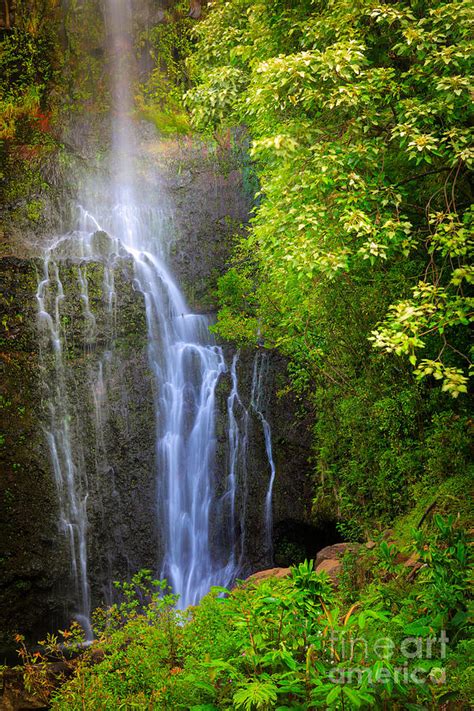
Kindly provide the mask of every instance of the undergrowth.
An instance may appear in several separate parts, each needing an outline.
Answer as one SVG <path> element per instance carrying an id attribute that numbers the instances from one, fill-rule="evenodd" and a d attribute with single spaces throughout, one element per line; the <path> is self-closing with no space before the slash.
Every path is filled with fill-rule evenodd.
<path id="1" fill-rule="evenodd" d="M 469 576 L 472 571 L 472 554 L 465 529 L 454 515 L 433 514 L 419 529 L 413 529 L 410 543 L 403 546 L 384 540 L 372 548 L 362 548 L 346 557 L 337 590 L 325 573 L 315 572 L 312 560 L 293 567 L 287 579 L 242 583 L 231 591 L 216 587 L 196 606 L 180 612 L 165 582 L 153 581 L 150 571 L 141 571 L 129 583 L 117 584 L 122 602 L 94 613 L 95 642 L 85 650 L 79 648 L 78 627 L 47 638 L 42 651 L 31 654 L 22 646 L 26 684 L 57 711 L 81 709 L 190 709 L 194 711 L 334 708 L 339 709 L 437 709 L 448 703 L 468 709 L 474 677 L 468 660 L 474 644 L 469 634 Z"/>

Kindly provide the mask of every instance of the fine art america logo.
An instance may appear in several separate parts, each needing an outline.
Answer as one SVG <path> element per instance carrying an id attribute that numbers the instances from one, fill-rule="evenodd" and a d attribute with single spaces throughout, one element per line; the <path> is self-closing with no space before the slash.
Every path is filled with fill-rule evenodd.
<path id="1" fill-rule="evenodd" d="M 446 680 L 446 669 L 442 666 L 437 666 L 440 660 L 445 660 L 449 639 L 443 629 L 438 637 L 422 637 L 408 636 L 396 642 L 389 637 L 382 637 L 369 641 L 363 637 L 356 637 L 332 632 L 329 637 L 331 644 L 331 659 L 336 666 L 329 672 L 328 677 L 333 684 L 344 684 L 367 685 L 392 683 L 406 685 L 411 683 L 419 685 L 427 683 L 443 684 Z M 373 659 L 375 656 L 378 660 L 369 668 L 365 666 L 358 666 L 356 660 Z M 395 656 L 398 662 L 397 666 L 392 664 L 391 659 Z M 400 659 L 407 660 L 400 665 Z"/>

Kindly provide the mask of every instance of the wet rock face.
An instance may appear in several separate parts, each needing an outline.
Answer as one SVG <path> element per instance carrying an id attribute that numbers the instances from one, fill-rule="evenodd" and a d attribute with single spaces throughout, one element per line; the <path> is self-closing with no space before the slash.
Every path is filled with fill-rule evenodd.
<path id="1" fill-rule="evenodd" d="M 0 410 L 2 439 L 0 477 L 0 649 L 12 647 L 11 634 L 25 628 L 33 634 L 43 632 L 43 617 L 46 613 L 50 619 L 60 624 L 63 619 L 63 607 L 57 591 L 67 560 L 64 543 L 57 535 L 56 498 L 46 444 L 39 422 L 44 413 L 40 390 L 39 373 L 40 366 L 36 331 L 36 305 L 35 296 L 39 264 L 35 261 L 8 258 L 0 260 L 1 278 L 1 310 L 2 316 L 0 348 L 0 360 L 2 368 L 2 392 Z"/>
<path id="2" fill-rule="evenodd" d="M 176 237 L 171 246 L 170 258 L 173 269 L 180 283 L 184 284 L 188 299 L 199 311 L 212 311 L 215 307 L 215 284 L 217 277 L 223 274 L 234 236 L 239 230 L 240 225 L 248 218 L 248 204 L 242 193 L 242 177 L 235 169 L 227 175 L 220 174 L 211 170 L 192 172 L 189 176 L 189 183 L 180 187 L 170 186 L 170 191 L 176 212 Z"/>
<path id="3" fill-rule="evenodd" d="M 262 423 L 252 404 L 253 375 L 255 358 L 263 355 L 255 350 L 247 349 L 240 352 L 237 367 L 237 374 L 241 404 L 235 411 L 241 437 L 243 433 L 243 411 L 248 413 L 246 464 L 237 467 L 238 492 L 236 504 L 239 520 L 236 533 L 238 546 L 242 551 L 242 566 L 239 572 L 240 578 L 274 564 L 285 566 L 314 555 L 327 541 L 311 524 L 311 470 L 308 460 L 310 449 L 310 424 L 297 417 L 297 402 L 287 395 L 280 397 L 277 393 L 286 381 L 286 361 L 276 353 L 266 353 L 268 368 L 262 383 L 263 389 L 261 409 L 271 429 L 273 458 L 276 469 L 272 501 L 272 522 L 271 533 L 274 545 L 269 548 L 266 540 L 265 503 L 271 472 Z M 221 380 L 217 395 L 218 417 L 218 461 L 216 486 L 218 491 L 225 492 L 225 479 L 229 470 L 229 439 L 226 432 L 228 425 L 226 410 L 228 397 L 231 389 L 229 372 Z M 225 360 L 230 363 L 235 352 L 228 347 Z"/>
<path id="4" fill-rule="evenodd" d="M 167 261 L 192 310 L 201 313 L 211 313 L 217 310 L 216 287 L 218 277 L 224 273 L 236 238 L 248 220 L 253 198 L 252 192 L 245 182 L 239 156 L 233 154 L 230 146 L 214 149 L 206 144 L 186 137 L 178 139 L 156 142 L 144 128 L 143 154 L 140 163 L 142 172 L 152 186 L 150 193 L 167 207 L 172 215 L 167 242 Z"/>
<path id="5" fill-rule="evenodd" d="M 231 170 L 227 175 L 214 170 L 196 169 L 189 172 L 187 183 L 180 186 L 170 185 L 169 190 L 175 207 L 176 235 L 170 250 L 170 262 L 179 282 L 183 285 L 189 302 L 196 311 L 207 312 L 216 310 L 215 287 L 218 276 L 223 274 L 235 236 L 248 216 L 249 202 L 243 192 L 242 175 L 236 170 Z"/>
<path id="6" fill-rule="evenodd" d="M 155 530 L 154 449 L 154 411 L 148 370 L 145 313 L 142 295 L 133 289 L 133 266 L 128 259 L 118 258 L 114 270 L 117 299 L 113 325 L 107 315 L 103 286 L 104 264 L 99 262 L 76 263 L 66 260 L 57 264 L 65 295 L 61 308 L 62 337 L 66 366 L 70 424 L 74 457 L 87 476 L 88 560 L 93 606 L 111 599 L 110 580 L 126 578 L 139 568 L 155 566 L 158 545 Z M 34 640 L 44 635 L 45 626 L 52 629 L 64 624 L 74 610 L 70 570 L 71 557 L 65 536 L 58 531 L 58 499 L 45 432 L 48 427 L 48 389 L 54 382 L 55 374 L 50 346 L 46 337 L 38 328 L 36 289 L 44 267 L 40 260 L 5 258 L 0 263 L 3 280 L 1 357 L 4 369 L 1 411 L 4 446 L 0 479 L 0 518 L 2 522 L 0 564 L 0 627 L 3 636 L 0 643 L 11 649 L 11 634 L 20 630 Z M 90 307 L 96 318 L 97 331 L 92 343 L 85 338 L 87 327 L 79 284 L 79 269 L 88 282 Z M 107 371 L 101 384 L 95 379 L 99 362 L 107 351 Z M 101 423 L 97 422 L 95 400 L 102 397 Z"/>

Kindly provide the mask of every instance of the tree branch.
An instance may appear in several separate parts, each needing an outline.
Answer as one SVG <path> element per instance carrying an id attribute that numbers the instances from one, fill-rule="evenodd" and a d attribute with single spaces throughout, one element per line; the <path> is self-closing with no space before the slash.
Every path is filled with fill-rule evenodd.
<path id="1" fill-rule="evenodd" d="M 417 179 L 422 178 L 429 175 L 442 173 L 445 172 L 451 172 L 452 168 L 448 167 L 443 168 L 430 170 L 423 173 L 412 176 L 401 181 L 392 186 L 390 186 L 395 188 Z"/>

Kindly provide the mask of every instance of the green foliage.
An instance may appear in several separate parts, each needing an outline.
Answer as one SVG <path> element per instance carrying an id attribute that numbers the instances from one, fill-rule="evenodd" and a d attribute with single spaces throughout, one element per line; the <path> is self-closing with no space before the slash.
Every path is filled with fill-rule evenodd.
<path id="1" fill-rule="evenodd" d="M 434 533 L 428 537 L 423 530 L 415 532 L 415 538 L 416 548 L 420 558 L 426 565 L 421 574 L 422 580 L 427 583 L 426 599 L 431 609 L 436 611 L 435 620 L 440 627 L 451 629 L 455 633 L 469 623 L 466 605 L 467 588 L 469 581 L 466 577 L 466 568 L 472 558 L 465 532 L 455 527 L 454 522 L 454 516 L 450 515 L 445 519 L 438 513 L 434 517 Z"/>
<path id="2" fill-rule="evenodd" d="M 77 665 L 71 657 L 80 653 L 84 640 L 83 630 L 78 623 L 73 623 L 68 630 L 61 630 L 57 634 L 48 634 L 45 640 L 39 642 L 42 651 L 30 652 L 26 646 L 24 637 L 18 633 L 15 637 L 15 642 L 19 644 L 18 653 L 24 669 L 23 676 L 26 690 L 33 693 L 38 700 L 48 703 L 57 686 L 64 683 L 74 672 L 78 673 L 82 665 L 87 660 L 79 658 Z M 51 662 L 56 665 L 56 670 L 52 673 Z"/>
<path id="3" fill-rule="evenodd" d="M 31 140 L 35 133 L 41 133 L 47 116 L 43 113 L 47 108 L 47 94 L 57 80 L 61 66 L 56 27 L 56 2 L 52 0 L 45 0 L 28 8 L 19 3 L 15 15 L 15 25 L 1 30 L 0 66 L 0 139 L 5 140 L 15 139 L 25 142 Z"/>
<path id="4" fill-rule="evenodd" d="M 198 45 L 188 64 L 196 85 L 186 96 L 196 125 L 203 129 L 241 122 L 248 126 L 253 139 L 251 153 L 258 165 L 263 198 L 242 249 L 254 263 L 240 271 L 254 276 L 256 287 L 255 309 L 264 338 L 294 356 L 294 331 L 320 331 L 315 290 L 333 288 L 332 282 L 356 274 L 366 281 L 371 274 L 397 269 L 399 279 L 413 278 L 415 285 L 394 284 L 387 302 L 381 304 L 363 330 L 380 350 L 408 356 L 420 379 L 432 376 L 442 382 L 444 390 L 455 397 L 466 391 L 466 349 L 456 333 L 472 319 L 472 302 L 466 291 L 471 279 L 469 261 L 472 251 L 468 172 L 472 168 L 469 86 L 472 17 L 467 2 L 422 2 L 414 11 L 406 1 L 394 8 L 374 2 L 362 4 L 339 0 L 322 8 L 317 2 L 270 4 L 238 0 L 214 3 L 206 20 L 197 27 Z M 220 317 L 225 336 L 231 331 L 233 315 L 225 311 Z M 423 347 L 430 355 L 420 361 L 418 353 Z"/>
<path id="5" fill-rule="evenodd" d="M 43 202 L 40 200 L 33 200 L 28 203 L 26 207 L 26 211 L 28 219 L 34 222 L 39 220 L 41 216 L 43 209 Z"/>
<path id="6" fill-rule="evenodd" d="M 142 615 L 154 617 L 160 611 L 173 607 L 177 601 L 177 596 L 170 593 L 166 581 L 158 581 L 153 579 L 151 570 L 143 569 L 134 575 L 130 582 L 121 583 L 117 582 L 113 586 L 121 593 L 122 601 L 108 608 L 105 623 L 101 631 L 108 630 L 112 627 L 121 626 L 124 620 L 130 620 Z M 97 631 L 101 627 L 99 618 L 103 610 L 96 611 L 95 627 Z"/>
<path id="7" fill-rule="evenodd" d="M 219 325 L 210 329 L 218 332 L 221 336 L 240 344 L 248 343 L 254 336 L 257 326 L 257 320 L 251 316 L 255 305 L 254 286 L 253 282 L 249 277 L 231 267 L 223 276 L 218 279 L 218 297 L 220 305 Z"/>
<path id="8" fill-rule="evenodd" d="M 151 580 L 148 570 L 137 575 L 130 583 L 119 586 L 125 598 L 122 603 L 100 614 L 116 623 L 100 630 L 92 648 L 67 666 L 70 677 L 53 696 L 52 709 L 82 709 L 85 702 L 90 709 L 142 708 L 211 710 L 233 708 L 246 710 L 330 708 L 395 708 L 438 708 L 447 694 L 462 709 L 469 699 L 469 651 L 472 646 L 467 625 L 469 575 L 472 570 L 472 553 L 465 532 L 454 517 L 435 516 L 433 524 L 414 533 L 414 542 L 400 552 L 393 544 L 385 542 L 367 554 L 371 567 L 371 583 L 356 589 L 357 603 L 346 603 L 344 591 L 334 592 L 325 573 L 316 573 L 310 560 L 292 568 L 289 579 L 266 580 L 254 585 L 247 583 L 230 591 L 216 587 L 195 607 L 180 613 L 166 592 L 166 584 Z M 401 556 L 419 555 L 416 574 L 396 560 Z M 42 687 L 41 674 L 32 675 L 33 687 Z M 45 670 L 42 654 L 35 663 Z M 52 698 L 50 687 L 43 699 Z"/>
<path id="9" fill-rule="evenodd" d="M 236 709 L 242 709 L 245 711 L 252 711 L 255 709 L 262 709 L 262 710 L 274 708 L 277 698 L 277 688 L 271 680 L 260 677 L 259 679 L 248 683 L 234 694 L 233 701 Z"/>
<path id="10" fill-rule="evenodd" d="M 139 110 L 141 117 L 153 123 L 155 127 L 160 135 L 177 134 L 185 134 L 189 132 L 189 123 L 186 114 L 180 111 L 178 107 L 171 109 L 168 104 L 167 110 L 163 111 L 156 107 L 143 104 Z"/>
<path id="11" fill-rule="evenodd" d="M 41 222 L 43 216 L 44 198 L 49 188 L 44 179 L 41 167 L 49 161 L 53 152 L 58 150 L 57 140 L 53 130 L 59 98 L 56 88 L 60 84 L 64 58 L 59 36 L 59 3 L 55 0 L 35 0 L 31 2 L 5 3 L 5 8 L 10 10 L 4 27 L 0 28 L 0 178 L 1 201 L 7 209 L 8 218 L 0 225 L 9 235 L 13 224 L 20 229 L 24 224 Z"/>
<path id="12" fill-rule="evenodd" d="M 73 114 L 86 114 L 94 120 L 110 110 L 111 104 L 109 76 L 105 70 L 104 55 L 104 39 L 106 35 L 103 7 L 94 0 L 69 0 L 66 6 L 62 6 L 61 15 L 62 23 L 61 32 L 64 38 L 63 53 L 63 68 L 61 85 L 63 89 L 62 104 Z"/>
<path id="13" fill-rule="evenodd" d="M 415 485 L 463 474 L 468 462 L 469 414 L 465 396 L 471 367 L 468 328 L 474 310 L 471 296 L 472 220 L 472 106 L 469 95 L 472 60 L 472 15 L 468 1 L 426 0 L 388 4 L 347 0 L 263 3 L 256 0 L 217 0 L 195 31 L 197 44 L 187 63 L 194 85 L 184 98 L 196 127 L 207 133 L 239 122 L 247 127 L 251 140 L 250 152 L 260 184 L 250 228 L 237 245 L 228 273 L 219 280 L 220 310 L 215 331 L 225 339 L 276 348 L 289 358 L 289 373 L 294 387 L 315 414 L 314 457 L 316 464 L 315 515 L 335 512 L 346 537 L 358 539 L 375 525 L 383 527 L 408 507 Z"/>
<path id="14" fill-rule="evenodd" d="M 189 133 L 190 129 L 188 117 L 181 107 L 183 93 L 189 86 L 188 75 L 184 61 L 191 50 L 191 28 L 194 22 L 188 17 L 189 3 L 181 1 L 174 5 L 173 9 L 166 12 L 161 22 L 140 33 L 136 44 L 138 49 L 147 54 L 153 63 L 153 69 L 141 85 L 136 100 L 139 115 L 152 122 L 161 134 L 180 133 Z"/>

